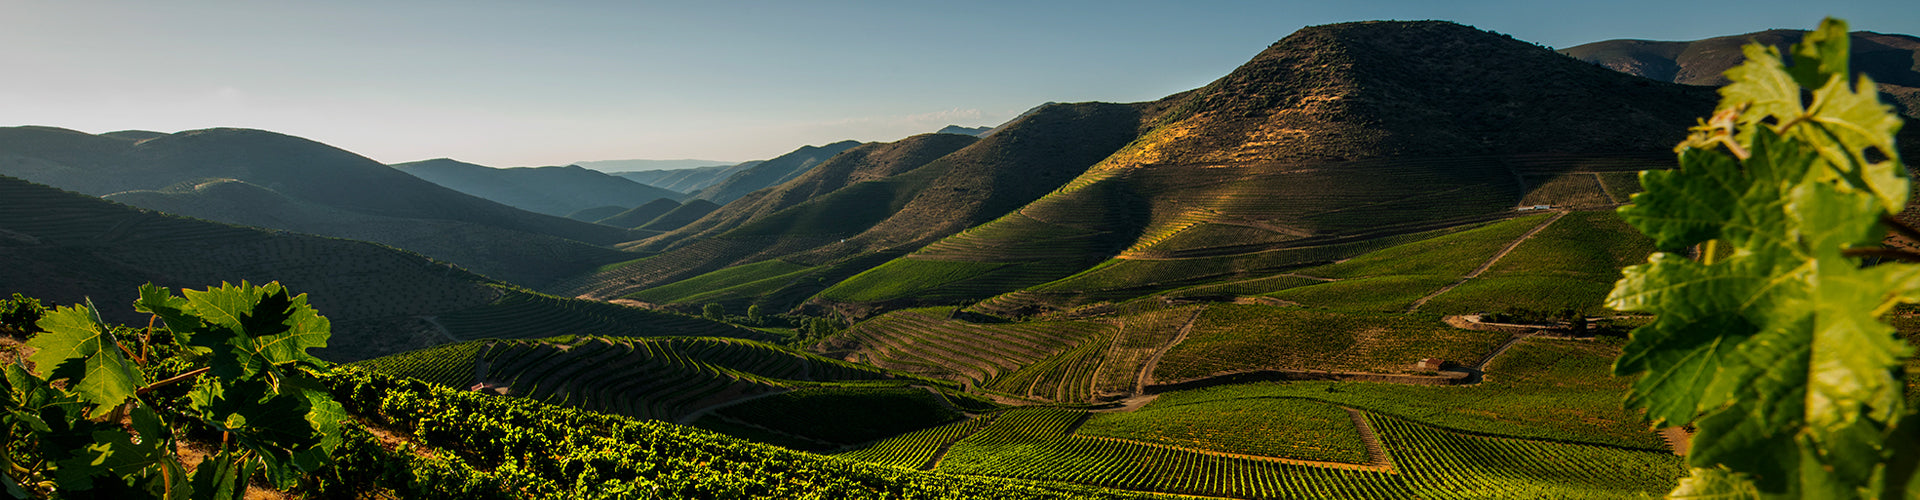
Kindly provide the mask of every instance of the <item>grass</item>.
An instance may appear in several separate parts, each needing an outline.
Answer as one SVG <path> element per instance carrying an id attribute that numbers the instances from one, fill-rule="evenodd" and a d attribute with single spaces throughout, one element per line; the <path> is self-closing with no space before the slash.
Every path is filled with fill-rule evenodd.
<path id="1" fill-rule="evenodd" d="M 1289 398 L 1222 400 L 1196 399 L 1185 393 L 1166 394 L 1137 411 L 1094 414 L 1077 432 L 1082 435 L 1111 437 L 1172 446 L 1229 453 L 1365 464 L 1369 458 L 1360 435 L 1348 413 L 1338 407 L 1315 401 Z"/>
<path id="2" fill-rule="evenodd" d="M 1161 359 L 1153 377 L 1162 382 L 1199 378 L 1222 372 L 1267 369 L 1355 371 L 1391 373 L 1409 371 L 1419 359 L 1431 357 L 1464 362 L 1477 361 L 1506 338 L 1506 334 L 1455 329 L 1425 316 L 1342 312 L 1254 305 L 1216 304 L 1201 314 L 1186 340 L 1170 349 Z"/>

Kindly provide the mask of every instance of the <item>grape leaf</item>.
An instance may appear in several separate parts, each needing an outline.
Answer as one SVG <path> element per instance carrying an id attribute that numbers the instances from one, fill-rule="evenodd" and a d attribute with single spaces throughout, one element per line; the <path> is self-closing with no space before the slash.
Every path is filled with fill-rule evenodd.
<path id="1" fill-rule="evenodd" d="M 70 389 L 95 406 L 88 418 L 101 416 L 132 397 L 137 389 L 147 383 L 140 372 L 125 358 L 117 341 L 89 302 L 85 305 L 59 307 L 47 313 L 36 325 L 43 331 L 27 341 L 26 345 L 39 350 L 28 358 L 48 380 L 70 379 Z"/>
<path id="2" fill-rule="evenodd" d="M 1698 430 L 1688 460 L 1694 472 L 1672 495 L 1699 498 L 1739 497 L 1838 498 L 1875 496 L 1871 483 L 1887 476 L 1888 439 L 1906 412 L 1902 381 L 1894 373 L 1911 351 L 1879 318 L 1896 303 L 1920 300 L 1920 267 L 1904 263 L 1866 267 L 1842 250 L 1878 243 L 1881 217 L 1905 208 L 1907 181 L 1890 142 L 1901 121 L 1878 99 L 1869 80 L 1849 86 L 1845 24 L 1830 19 L 1794 49 L 1795 65 L 1789 70 L 1777 50 L 1756 44 L 1746 47 L 1747 62 L 1731 70 L 1720 108 L 1679 147 L 1681 166 L 1677 170 L 1641 174 L 1646 190 L 1620 211 L 1623 219 L 1654 239 L 1661 250 L 1645 264 L 1626 269 L 1606 303 L 1617 310 L 1656 313 L 1655 322 L 1635 330 L 1614 367 L 1617 375 L 1643 374 L 1632 387 L 1626 403 L 1645 408 L 1655 424 L 1693 423 Z M 1703 242 L 1717 249 L 1698 262 L 1670 252 Z"/>

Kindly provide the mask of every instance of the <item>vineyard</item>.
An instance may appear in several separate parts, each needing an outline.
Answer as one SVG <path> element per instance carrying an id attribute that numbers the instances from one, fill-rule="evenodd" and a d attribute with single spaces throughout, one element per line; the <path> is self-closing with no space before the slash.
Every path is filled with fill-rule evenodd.
<path id="1" fill-rule="evenodd" d="M 773 338 L 767 334 L 702 318 L 631 307 L 597 301 L 556 297 L 513 290 L 503 293 L 503 297 L 489 304 L 439 315 L 437 321 L 450 335 L 463 339 L 498 338 L 536 338 L 566 335 L 646 336 L 712 336 L 767 340 Z"/>
<path id="2" fill-rule="evenodd" d="M 1042 322 L 999 324 L 986 324 L 950 319 L 953 308 L 930 308 L 896 311 L 861 322 L 840 336 L 823 341 L 812 349 L 832 356 L 891 369 L 951 380 L 986 384 L 1064 352 L 1071 352 L 1082 345 L 1099 344 L 1115 328 L 1106 324 L 1085 322 Z"/>
<path id="3" fill-rule="evenodd" d="M 1681 472 L 1680 460 L 1672 454 L 1456 433 L 1377 414 L 1364 418 L 1378 436 L 1389 465 L 1384 468 L 1220 453 L 1120 439 L 1087 436 L 1083 429 L 1087 413 L 1037 408 L 1008 410 L 977 431 L 948 446 L 944 441 L 968 429 L 958 425 L 878 443 L 872 456 L 908 462 L 950 446 L 933 470 L 947 473 L 1068 482 L 1140 491 L 1241 498 L 1608 498 L 1655 494 L 1671 487 Z"/>
<path id="4" fill-rule="evenodd" d="M 1156 381 L 1165 382 L 1209 376 L 1217 373 L 1265 369 L 1274 370 L 1352 371 L 1390 373 L 1412 371 L 1414 363 L 1425 357 L 1464 361 L 1480 359 L 1505 340 L 1507 334 L 1455 329 L 1426 317 L 1375 313 L 1355 313 L 1254 305 L 1220 304 L 1211 306 L 1200 315 L 1187 339 L 1166 352 L 1152 376 Z"/>

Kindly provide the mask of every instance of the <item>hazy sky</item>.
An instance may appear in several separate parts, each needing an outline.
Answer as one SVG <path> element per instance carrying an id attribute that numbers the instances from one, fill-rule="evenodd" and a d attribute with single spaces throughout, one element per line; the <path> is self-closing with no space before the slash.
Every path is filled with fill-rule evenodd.
<path id="1" fill-rule="evenodd" d="M 1557 48 L 1612 38 L 1693 39 L 1778 28 L 1811 28 L 1826 14 L 1847 18 L 1855 29 L 1920 35 L 1920 7 L 1913 0 L 1715 1 L 1173 1 L 1000 2 L 992 1 L 751 2 L 239 1 L 0 1 L 0 125 L 51 125 L 95 133 L 127 129 L 173 131 L 222 126 L 258 128 L 307 137 L 390 163 L 445 156 L 495 166 L 551 165 L 583 160 L 696 158 L 734 161 L 770 157 L 804 145 L 847 139 L 889 141 L 948 125 L 994 125 L 1044 101 L 1144 101 L 1207 84 L 1302 26 L 1370 19 L 1447 19 Z"/>

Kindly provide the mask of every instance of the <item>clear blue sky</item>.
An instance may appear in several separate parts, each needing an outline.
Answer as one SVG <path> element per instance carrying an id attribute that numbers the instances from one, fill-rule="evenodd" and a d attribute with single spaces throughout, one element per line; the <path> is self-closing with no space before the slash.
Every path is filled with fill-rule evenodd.
<path id="1" fill-rule="evenodd" d="M 770 157 L 800 146 L 846 139 L 890 141 L 950 124 L 993 125 L 1046 101 L 1145 101 L 1206 84 L 1301 26 L 1372 19 L 1437 19 L 1455 21 L 1557 48 L 1613 38 L 1694 39 L 1777 28 L 1810 28 L 1827 14 L 1849 19 L 1855 29 L 1920 35 L 1920 5 L 1911 0 L 1755 1 L 1308 1 L 1014 2 L 980 1 L 761 2 L 249 1 L 0 1 L 0 125 L 52 125 L 96 133 L 126 129 L 172 131 L 221 126 L 261 128 L 315 139 L 389 163 L 446 156 L 494 166 L 550 165 L 582 160 L 696 158 L 732 161 Z"/>

